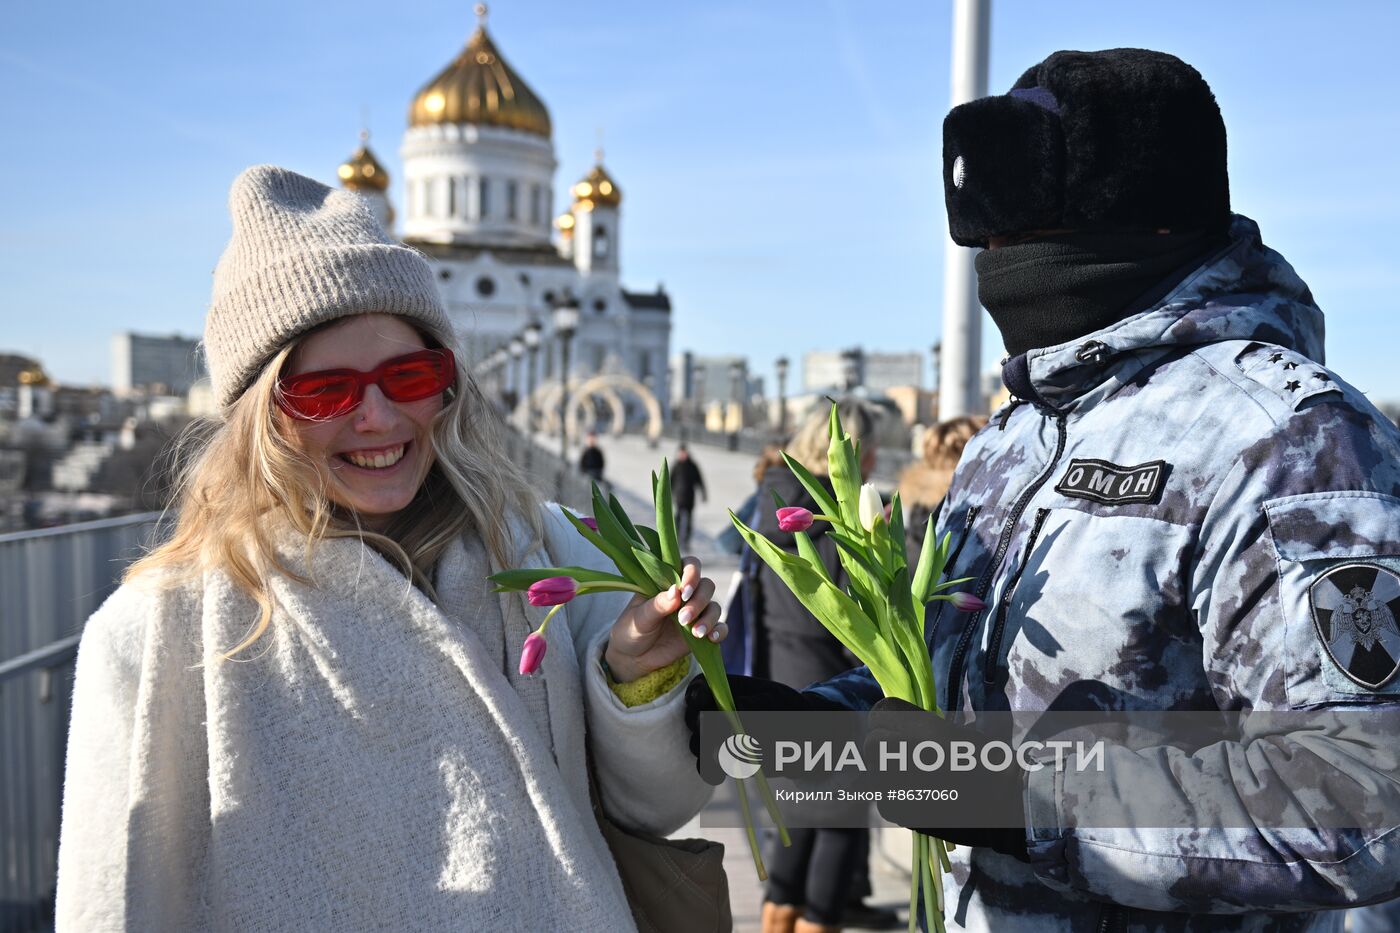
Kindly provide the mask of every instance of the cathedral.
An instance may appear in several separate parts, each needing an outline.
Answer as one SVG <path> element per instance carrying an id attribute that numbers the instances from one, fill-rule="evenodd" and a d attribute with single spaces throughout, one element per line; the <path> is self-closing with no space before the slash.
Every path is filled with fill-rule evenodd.
<path id="1" fill-rule="evenodd" d="M 503 58 L 485 27 L 485 6 L 476 7 L 480 23 L 458 56 L 414 95 L 401 150 L 406 203 L 399 219 L 388 198 L 390 177 L 362 135 L 361 146 L 338 170 L 342 185 L 368 198 L 384 225 L 408 243 L 430 257 L 445 303 L 471 364 L 507 347 L 531 322 L 541 326 L 540 383 L 559 380 L 562 349 L 553 332 L 554 308 L 576 307 L 578 322 L 568 357 L 571 382 L 602 373 L 629 374 L 659 399 L 666 399 L 672 304 L 664 290 L 633 292 L 622 286 L 620 274 L 621 189 L 603 166 L 601 151 L 592 170 L 569 189 L 569 210 L 554 216 L 556 162 L 550 113 L 541 99 Z"/>

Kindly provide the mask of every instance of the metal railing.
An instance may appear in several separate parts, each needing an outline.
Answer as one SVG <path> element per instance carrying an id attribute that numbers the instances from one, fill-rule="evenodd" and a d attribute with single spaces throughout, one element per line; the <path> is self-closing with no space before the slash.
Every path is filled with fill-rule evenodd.
<path id="1" fill-rule="evenodd" d="M 571 464 L 561 459 L 558 454 L 539 445 L 554 440 L 538 432 L 533 443 L 512 425 L 507 434 L 508 458 L 523 467 L 536 490 L 545 499 L 558 502 L 584 514 L 591 514 L 591 481 Z"/>
<path id="2" fill-rule="evenodd" d="M 158 513 L 146 513 L 43 530 L 0 535 L 0 933 L 47 929 L 52 922 L 62 781 L 72 689 L 73 663 L 83 622 L 117 586 L 124 567 L 136 557 L 155 529 Z"/>

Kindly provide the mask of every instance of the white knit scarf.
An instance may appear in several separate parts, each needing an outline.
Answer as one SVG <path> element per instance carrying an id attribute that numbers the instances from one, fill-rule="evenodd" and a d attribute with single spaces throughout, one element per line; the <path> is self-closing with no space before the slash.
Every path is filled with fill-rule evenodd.
<path id="1" fill-rule="evenodd" d="M 378 555 L 355 539 L 330 539 L 318 546 L 312 566 L 302 564 L 302 542 L 289 537 L 278 549 L 314 586 L 279 576 L 272 587 L 277 606 L 270 630 L 237 662 L 210 659 L 244 637 L 257 608 L 221 574 L 207 575 L 202 586 L 152 592 L 125 586 L 89 624 L 108 627 L 84 642 L 75 697 L 74 742 L 95 745 L 91 761 L 74 751 L 67 798 L 60 870 L 59 923 L 65 928 L 284 930 L 631 930 L 633 925 L 615 868 L 589 809 L 584 747 L 584 693 L 567 617 L 555 618 L 542 675 L 526 679 L 513 672 L 516 650 L 543 615 L 516 594 L 494 599 L 480 575 L 483 554 L 454 543 L 435 571 L 441 605 L 435 605 Z M 116 708 L 118 736 L 103 735 L 91 711 L 99 704 Z M 81 813 L 108 812 L 126 807 L 117 829 L 105 818 L 82 825 Z M 138 671 L 116 669 L 132 656 L 141 658 Z M 524 562 L 534 566 L 547 559 L 542 550 Z M 579 646 L 598 642 L 576 631 Z"/>

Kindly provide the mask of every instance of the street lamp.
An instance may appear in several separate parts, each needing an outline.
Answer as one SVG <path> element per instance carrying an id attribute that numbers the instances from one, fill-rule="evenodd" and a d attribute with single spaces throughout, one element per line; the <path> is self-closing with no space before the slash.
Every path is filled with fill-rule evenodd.
<path id="1" fill-rule="evenodd" d="M 779 404 L 778 423 L 778 434 L 780 439 L 785 437 L 787 417 L 786 406 L 786 380 L 788 372 L 789 362 L 788 357 L 782 356 L 775 361 L 776 376 L 778 384 L 778 400 Z"/>
<path id="2" fill-rule="evenodd" d="M 511 405 L 512 413 L 517 406 L 521 392 L 521 385 L 520 360 L 524 353 L 524 344 L 521 338 L 517 336 L 512 338 L 507 346 L 510 360 Z"/>
<path id="3" fill-rule="evenodd" d="M 744 387 L 745 375 L 745 366 L 743 362 L 737 360 L 730 363 L 729 371 L 731 382 L 731 396 L 737 409 L 734 431 L 736 435 L 742 426 L 744 409 L 745 395 Z"/>
<path id="4" fill-rule="evenodd" d="M 853 348 L 841 352 L 841 362 L 843 390 L 850 393 L 861 381 L 860 370 L 860 359 L 862 354 L 860 348 Z"/>
<path id="5" fill-rule="evenodd" d="M 500 404 L 504 397 L 504 388 L 502 366 L 502 353 L 498 350 L 494 350 L 486 358 L 483 365 L 486 375 L 489 379 L 493 397 L 493 404 Z"/>
<path id="6" fill-rule="evenodd" d="M 695 364 L 692 373 L 694 393 L 699 425 L 698 427 L 702 437 L 708 429 L 706 421 L 704 404 L 705 394 L 705 381 L 706 369 L 703 364 Z"/>
<path id="7" fill-rule="evenodd" d="M 527 366 L 526 417 L 526 434 L 533 439 L 534 408 L 534 397 L 537 373 L 537 360 L 541 339 L 542 326 L 536 321 L 532 320 L 524 329 L 522 336 L 524 344 L 528 354 Z"/>
<path id="8" fill-rule="evenodd" d="M 570 344 L 578 326 L 579 312 L 577 301 L 571 298 L 555 308 L 552 314 L 553 329 L 560 341 L 561 358 L 560 377 L 562 390 L 561 397 L 560 439 L 561 443 L 560 454 L 562 460 L 567 466 L 568 460 L 568 440 L 567 417 L 569 413 L 569 392 Z"/>

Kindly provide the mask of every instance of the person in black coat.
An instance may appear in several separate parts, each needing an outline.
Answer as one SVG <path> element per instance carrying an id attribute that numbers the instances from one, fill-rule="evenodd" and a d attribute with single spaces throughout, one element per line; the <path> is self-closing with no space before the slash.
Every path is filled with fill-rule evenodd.
<path id="1" fill-rule="evenodd" d="M 689 453 L 685 444 L 678 448 L 675 464 L 670 468 L 670 474 L 678 535 L 681 547 L 688 547 L 692 530 L 692 514 L 698 492 L 702 498 L 707 498 L 707 493 L 701 472 Z"/>
<path id="2" fill-rule="evenodd" d="M 869 893 L 868 864 L 870 835 L 867 829 L 826 829 L 792 828 L 790 848 L 776 848 L 768 860 L 769 876 L 764 905 L 764 930 L 832 931 L 853 923 L 877 928 L 888 927 L 897 915 L 867 907 L 860 900 Z M 811 615 L 767 564 L 760 561 L 751 576 L 754 634 L 753 674 L 800 689 L 860 665 L 859 661 Z M 759 483 L 756 531 L 786 551 L 797 553 L 795 536 L 778 528 L 774 492 L 786 506 L 803 507 L 820 514 L 820 508 L 785 464 L 767 469 Z M 830 494 L 827 463 L 829 440 L 829 408 L 818 405 L 795 434 L 786 452 L 814 474 Z M 844 430 L 863 444 L 862 473 L 868 476 L 875 462 L 874 412 L 852 398 L 837 403 Z M 818 521 L 807 531 L 826 569 L 839 587 L 846 583 L 836 544 L 826 533 L 831 525 Z"/>
<path id="3" fill-rule="evenodd" d="M 598 445 L 596 433 L 590 431 L 586 436 L 586 442 L 580 456 L 578 465 L 581 472 L 596 482 L 602 484 L 605 465 L 605 457 Z"/>

